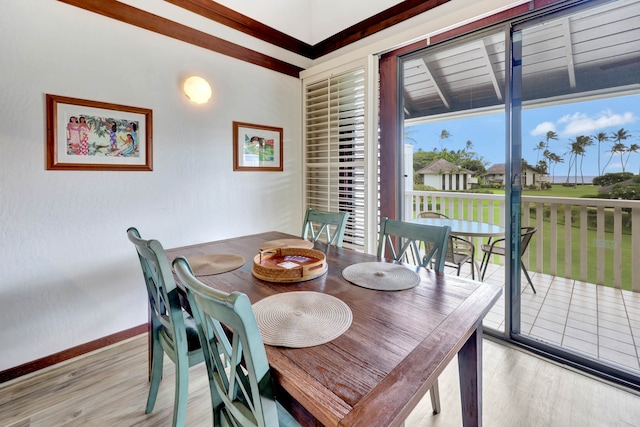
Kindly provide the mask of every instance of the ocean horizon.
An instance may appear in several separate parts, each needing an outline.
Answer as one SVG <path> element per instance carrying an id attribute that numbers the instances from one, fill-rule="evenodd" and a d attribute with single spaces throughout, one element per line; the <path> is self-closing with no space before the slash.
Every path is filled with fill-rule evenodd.
<path id="1" fill-rule="evenodd" d="M 576 182 L 575 175 L 570 175 L 568 181 L 566 175 L 563 176 L 559 175 L 555 175 L 551 177 L 552 179 L 551 183 L 572 183 Z M 584 182 L 586 184 L 592 184 L 593 179 L 597 176 L 589 175 L 584 175 L 582 178 L 579 174 L 577 177 L 577 183 L 580 184 Z"/>

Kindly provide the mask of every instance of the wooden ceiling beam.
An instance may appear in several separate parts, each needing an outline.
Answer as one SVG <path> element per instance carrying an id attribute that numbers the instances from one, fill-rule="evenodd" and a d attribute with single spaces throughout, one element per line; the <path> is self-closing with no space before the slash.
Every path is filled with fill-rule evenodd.
<path id="1" fill-rule="evenodd" d="M 342 31 L 313 46 L 313 59 L 315 59 L 376 33 L 401 22 L 416 16 L 450 1 L 451 0 L 405 0 Z"/>
<path id="2" fill-rule="evenodd" d="M 168 2 L 209 19 L 287 50 L 308 58 L 312 58 L 312 53 L 313 47 L 309 44 L 303 42 L 285 33 L 279 31 L 247 16 L 239 13 L 229 8 L 214 1 L 208 0 L 164 0 Z"/>
<path id="3" fill-rule="evenodd" d="M 125 4 L 115 0 L 58 0 L 58 1 L 71 5 L 157 33 L 225 55 L 298 78 L 302 68 L 214 36 L 142 10 Z"/>

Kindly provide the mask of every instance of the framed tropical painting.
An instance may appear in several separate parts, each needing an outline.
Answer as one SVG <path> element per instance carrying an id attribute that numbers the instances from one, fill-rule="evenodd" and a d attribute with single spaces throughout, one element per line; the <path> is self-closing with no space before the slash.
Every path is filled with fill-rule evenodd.
<path id="1" fill-rule="evenodd" d="M 233 122 L 233 141 L 234 171 L 283 171 L 283 129 L 276 127 L 259 125 L 239 122 Z"/>
<path id="2" fill-rule="evenodd" d="M 99 170 L 122 171 L 152 171 L 152 110 L 148 109 L 46 94 L 46 123 L 47 127 L 46 168 L 50 170 Z"/>

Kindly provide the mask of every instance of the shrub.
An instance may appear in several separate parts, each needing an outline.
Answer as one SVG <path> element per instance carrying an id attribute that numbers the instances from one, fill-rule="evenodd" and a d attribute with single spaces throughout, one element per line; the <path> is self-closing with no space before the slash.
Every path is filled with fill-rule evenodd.
<path id="1" fill-rule="evenodd" d="M 593 185 L 602 186 L 607 186 L 615 184 L 633 178 L 633 173 L 629 172 L 621 172 L 617 173 L 608 173 L 602 176 L 595 177 L 593 180 Z"/>
<path id="2" fill-rule="evenodd" d="M 635 200 L 640 200 L 640 185 L 638 184 L 625 185 L 621 184 L 615 184 L 611 190 L 610 194 L 610 198 L 614 199 Z"/>
<path id="3" fill-rule="evenodd" d="M 417 191 L 439 191 L 435 188 L 424 184 L 414 184 L 414 190 Z"/>

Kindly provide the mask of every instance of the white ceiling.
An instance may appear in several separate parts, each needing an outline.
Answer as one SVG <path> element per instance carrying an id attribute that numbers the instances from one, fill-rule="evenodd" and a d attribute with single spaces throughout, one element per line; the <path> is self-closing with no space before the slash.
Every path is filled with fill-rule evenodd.
<path id="1" fill-rule="evenodd" d="M 216 2 L 309 44 L 314 45 L 341 31 L 397 4 L 403 0 L 218 0 Z"/>

